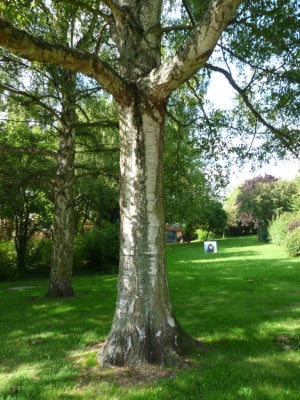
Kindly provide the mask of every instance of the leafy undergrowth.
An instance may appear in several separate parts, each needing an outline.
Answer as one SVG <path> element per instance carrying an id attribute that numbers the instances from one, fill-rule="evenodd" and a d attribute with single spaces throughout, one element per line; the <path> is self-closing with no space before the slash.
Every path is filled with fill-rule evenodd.
<path id="1" fill-rule="evenodd" d="M 109 330 L 113 314 L 116 295 L 117 276 L 76 277 L 73 282 L 77 297 L 61 300 L 44 298 L 48 282 L 44 280 L 23 281 L 0 283 L 0 400 L 7 400 L 96 400 L 235 400 L 242 399 L 265 400 L 298 400 L 300 391 L 300 263 L 298 259 L 288 258 L 284 252 L 276 246 L 258 243 L 255 237 L 218 240 L 218 254 L 205 254 L 201 243 L 171 245 L 167 247 L 167 260 L 170 290 L 175 314 L 185 330 L 204 344 L 179 367 L 175 369 L 158 367 L 132 369 L 124 368 L 103 369 L 98 366 L 96 356 Z"/>

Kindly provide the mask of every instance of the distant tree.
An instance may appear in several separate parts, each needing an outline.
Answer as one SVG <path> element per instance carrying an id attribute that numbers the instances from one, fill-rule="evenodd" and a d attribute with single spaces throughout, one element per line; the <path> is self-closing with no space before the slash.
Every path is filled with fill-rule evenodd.
<path id="1" fill-rule="evenodd" d="M 51 178 L 48 173 L 54 165 L 41 156 L 32 158 L 27 155 L 21 154 L 11 154 L 8 152 L 2 155 L 0 170 L 0 217 L 8 218 L 12 221 L 14 230 L 14 239 L 17 257 L 17 265 L 18 275 L 22 276 L 28 266 L 26 260 L 28 242 L 34 232 L 43 228 L 49 228 L 51 223 L 52 211 L 52 204 L 49 198 L 51 187 L 48 183 Z"/>
<path id="2" fill-rule="evenodd" d="M 89 152 L 87 145 L 93 143 L 93 152 L 103 152 L 107 148 L 103 144 L 98 146 L 95 137 L 99 136 L 99 126 L 106 128 L 110 123 L 107 112 L 102 114 L 106 116 L 102 119 L 98 112 L 96 120 L 93 102 L 94 98 L 94 93 L 100 90 L 99 86 L 90 86 L 83 82 L 78 75 L 70 71 L 51 65 L 41 67 L 37 72 L 34 66 L 25 64 L 13 57 L 6 59 L 5 67 L 1 72 L 0 89 L 2 89 L 2 97 L 6 100 L 4 109 L 7 121 L 6 125 L 21 125 L 28 138 L 27 146 L 22 149 L 24 154 L 38 154 L 42 151 L 50 153 L 56 162 L 56 169 L 51 178 L 53 193 L 54 210 L 53 219 L 53 241 L 50 277 L 47 295 L 51 297 L 65 297 L 73 295 L 72 281 L 73 255 L 74 217 L 75 145 L 79 148 L 77 158 L 81 162 L 83 158 L 83 152 Z M 12 152 L 17 150 L 18 142 L 11 128 L 6 136 Z M 29 134 L 32 130 L 32 126 L 39 126 L 40 131 L 39 140 L 33 140 Z M 11 73 L 17 67 L 22 80 L 23 75 L 27 76 L 26 84 L 20 82 L 20 76 Z M 89 111 L 86 110 L 85 99 L 88 103 Z M 80 138 L 76 142 L 77 130 Z M 118 127 L 117 123 L 113 121 L 113 126 Z M 93 173 L 100 172 L 94 168 Z M 19 114 L 13 111 L 19 109 Z M 60 34 L 67 35 L 66 31 Z M 21 118 L 21 114 L 27 117 Z M 88 168 L 86 163 L 84 168 Z"/>
<path id="3" fill-rule="evenodd" d="M 241 185 L 239 193 L 236 200 L 238 211 L 238 217 L 242 225 L 247 227 L 253 225 L 257 228 L 259 240 L 263 241 L 267 240 L 267 229 L 270 222 L 275 215 L 278 215 L 285 211 L 288 211 L 292 209 L 293 196 L 295 195 L 296 191 L 295 185 L 292 183 L 280 180 L 270 175 L 266 175 L 263 177 L 259 176 L 245 182 Z"/>
<path id="4" fill-rule="evenodd" d="M 216 197 L 218 193 L 218 189 L 225 184 L 226 169 L 219 173 L 218 164 L 218 155 L 213 152 L 214 139 L 209 146 L 210 131 L 201 131 L 203 136 L 200 141 L 198 132 L 200 121 L 197 117 L 198 109 L 202 107 L 201 99 L 193 95 L 192 85 L 187 85 L 184 89 L 171 98 L 166 121 L 164 156 L 164 186 L 166 217 L 166 223 L 171 224 L 178 223 L 183 226 L 185 234 L 191 237 L 196 229 L 202 226 L 215 228 L 216 221 L 212 221 L 213 217 L 208 210 L 215 207 L 217 203 Z M 211 165 L 206 159 L 209 153 Z M 222 228 L 222 223 L 218 226 Z"/>
<path id="5" fill-rule="evenodd" d="M 198 223 L 198 227 L 202 229 L 206 230 L 206 240 L 208 239 L 210 232 L 217 234 L 222 234 L 227 223 L 227 215 L 223 207 L 222 203 L 214 199 L 209 199 L 209 201 L 204 205 L 204 209 L 203 214 L 201 219 Z"/>
<path id="6" fill-rule="evenodd" d="M 239 194 L 239 187 L 235 187 L 229 194 L 225 199 L 224 204 L 224 209 L 227 215 L 227 220 L 226 233 L 230 236 L 238 236 L 244 234 L 246 228 L 242 226 L 240 221 L 238 218 L 238 207 L 236 203 L 237 197 Z M 250 233 L 252 227 L 248 227 L 246 232 Z"/>

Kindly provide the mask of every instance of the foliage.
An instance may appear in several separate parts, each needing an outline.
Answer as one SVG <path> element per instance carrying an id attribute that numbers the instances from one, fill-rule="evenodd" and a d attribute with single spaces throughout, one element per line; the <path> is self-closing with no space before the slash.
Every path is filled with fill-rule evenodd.
<path id="1" fill-rule="evenodd" d="M 278 181 L 277 179 L 269 175 L 265 175 L 265 177 L 260 176 L 246 181 L 242 184 L 240 188 L 240 192 L 236 199 L 238 208 L 239 218 L 243 226 L 253 225 L 257 227 L 262 223 L 264 225 L 271 219 L 272 213 L 271 202 L 270 198 L 272 195 L 267 187 L 267 192 L 265 195 L 266 189 L 265 191 L 266 186 L 261 186 L 265 184 Z"/>
<path id="2" fill-rule="evenodd" d="M 206 240 L 209 236 L 210 231 L 216 235 L 221 235 L 227 223 L 227 215 L 223 207 L 222 203 L 215 200 L 209 200 L 204 206 L 204 210 L 202 218 L 198 225 L 199 227 L 206 230 L 207 233 Z"/>
<path id="3" fill-rule="evenodd" d="M 293 181 L 296 187 L 296 194 L 293 199 L 293 210 L 298 211 L 296 210 L 300 210 L 300 176 L 297 176 Z"/>
<path id="4" fill-rule="evenodd" d="M 78 237 L 75 239 L 74 258 L 74 269 L 81 272 L 92 271 L 100 273 L 114 273 L 118 271 L 119 255 L 119 226 L 106 222 L 102 228 L 97 228 L 90 232 Z"/>
<path id="5" fill-rule="evenodd" d="M 270 225 L 269 230 L 269 235 L 272 242 L 276 244 L 281 246 L 286 249 L 289 255 L 294 256 L 299 256 L 300 254 L 299 238 L 300 216 L 300 211 L 295 212 L 286 212 L 274 219 Z"/>
<path id="6" fill-rule="evenodd" d="M 75 184 L 76 201 L 74 210 L 76 225 L 76 229 L 79 234 L 83 233 L 85 224 L 88 223 L 97 228 L 101 228 L 106 221 L 113 223 L 118 223 L 119 219 L 119 211 L 118 200 L 119 190 L 114 178 L 111 179 L 101 176 L 101 172 L 99 171 L 100 176 L 94 177 L 85 174 L 84 177 L 78 178 Z M 94 171 L 97 171 L 96 166 Z M 113 174 L 113 169 L 111 171 Z"/>
<path id="7" fill-rule="evenodd" d="M 30 238 L 35 231 L 44 228 L 49 228 L 53 211 L 51 202 L 52 180 L 54 173 L 54 161 L 46 156 L 44 152 L 47 141 L 40 126 L 22 122 L 30 120 L 32 109 L 23 107 L 11 96 L 6 96 L 6 121 L 0 124 L 0 145 L 2 149 L 2 161 L 0 167 L 0 217 L 10 220 L 14 227 L 18 273 L 23 274 L 27 268 L 26 261 L 27 245 Z M 30 153 L 25 151 L 35 149 L 40 151 Z"/>
<path id="8" fill-rule="evenodd" d="M 237 198 L 240 192 L 240 188 L 238 186 L 233 189 L 225 199 L 224 204 L 224 209 L 227 215 L 227 224 L 225 230 L 226 236 L 230 237 L 246 235 L 253 234 L 257 232 L 256 228 L 252 225 L 248 226 L 243 226 L 239 218 L 237 202 Z"/>
<path id="9" fill-rule="evenodd" d="M 288 232 L 288 227 L 293 221 L 297 220 L 299 213 L 295 212 L 286 212 L 282 214 L 273 219 L 269 227 L 269 235 L 271 242 L 278 245 L 282 245 L 285 241 L 286 236 Z"/>
<path id="10" fill-rule="evenodd" d="M 218 191 L 225 185 L 226 169 L 219 173 L 218 164 L 218 152 L 213 152 L 213 144 L 209 142 L 209 132 L 205 131 L 200 118 L 195 117 L 198 113 L 201 106 L 198 99 L 194 97 L 190 87 L 187 86 L 173 96 L 170 101 L 165 134 L 164 167 L 164 184 L 166 219 L 167 223 L 171 224 L 178 223 L 185 226 L 185 233 L 192 235 L 196 228 L 201 228 L 219 233 L 223 229 L 226 216 L 217 198 Z M 199 89 L 202 93 L 206 90 L 205 83 Z M 198 129 L 201 129 L 201 135 L 199 135 Z M 210 159 L 210 164 L 205 158 Z"/>
<path id="11" fill-rule="evenodd" d="M 287 251 L 290 256 L 299 257 L 300 255 L 300 226 L 297 227 L 287 233 L 285 243 L 285 247 Z"/>
<path id="12" fill-rule="evenodd" d="M 186 225 L 195 224 L 201 214 L 203 202 L 206 197 L 209 190 L 204 174 L 203 167 L 203 163 L 200 158 L 200 154 L 195 145 L 195 141 L 190 137 L 188 120 L 191 118 L 187 113 L 186 104 L 180 95 L 178 100 L 178 104 L 174 105 L 170 115 L 167 119 L 165 137 L 164 160 L 164 187 L 166 218 L 168 224 L 178 223 Z M 179 120 L 172 119 L 173 111 Z"/>
<path id="13" fill-rule="evenodd" d="M 49 276 L 51 263 L 52 244 L 52 240 L 47 238 L 40 239 L 31 239 L 29 242 L 26 258 L 29 273 L 35 272 L 45 275 Z"/>
<path id="14" fill-rule="evenodd" d="M 238 209 L 238 217 L 242 226 L 255 226 L 258 230 L 260 240 L 265 240 L 267 236 L 267 227 L 274 216 L 279 215 L 283 212 L 292 210 L 292 205 L 293 197 L 296 192 L 295 184 L 276 179 L 268 174 L 263 177 L 258 177 L 245 181 L 243 185 L 241 185 L 236 201 Z"/>
<path id="15" fill-rule="evenodd" d="M 201 241 L 209 240 L 218 238 L 219 237 L 221 236 L 215 234 L 212 232 L 208 232 L 205 230 L 201 229 L 197 229 L 196 231 L 198 240 Z"/>
<path id="16" fill-rule="evenodd" d="M 202 341 L 196 352 L 188 357 L 189 365 L 175 370 L 152 367 L 147 376 L 142 368 L 126 370 L 116 373 L 116 368 L 98 369 L 96 360 L 99 344 L 104 341 L 111 324 L 116 297 L 117 276 L 74 276 L 74 285 L 77 295 L 71 299 L 58 300 L 44 297 L 48 283 L 46 279 L 18 281 L 13 283 L 1 282 L 0 287 L 1 321 L 0 328 L 1 345 L 0 399 L 36 400 L 73 399 L 96 400 L 176 400 L 247 400 L 297 400 L 299 396 L 300 331 L 295 310 L 299 305 L 299 260 L 287 257 L 286 253 L 275 245 L 257 243 L 254 237 L 218 240 L 218 254 L 204 254 L 203 245 L 198 243 L 167 246 L 167 259 L 169 283 L 175 311 L 183 327 Z M 9 290 L 13 287 L 32 286 L 26 289 Z"/>
<path id="17" fill-rule="evenodd" d="M 293 0 L 264 1 L 244 0 L 234 21 L 228 27 L 220 44 L 220 57 L 227 66 L 222 68 L 229 72 L 231 76 L 239 87 L 240 100 L 232 114 L 237 118 L 234 125 L 241 127 L 241 148 L 244 147 L 244 153 L 251 153 L 259 159 L 267 159 L 269 155 L 277 152 L 282 157 L 287 151 L 299 156 L 300 145 L 299 134 L 299 103 L 299 67 L 297 63 L 299 56 L 299 38 L 296 33 L 299 29 L 299 20 L 293 17 L 297 15 L 297 2 Z M 233 73 L 232 63 L 236 66 L 237 73 Z M 253 127 L 247 133 L 247 127 Z"/>
<path id="18" fill-rule="evenodd" d="M 18 168 L 12 166 L 11 174 L 0 182 L 0 192 L 1 196 L 0 205 L 0 215 L 13 221 L 15 232 L 15 244 L 17 255 L 17 262 L 19 273 L 22 274 L 26 267 L 26 254 L 28 241 L 34 232 L 37 230 L 50 225 L 50 220 L 51 204 L 43 191 L 39 189 L 34 179 L 35 172 L 40 176 L 42 167 L 35 171 L 32 167 L 28 167 L 28 163 L 25 162 L 24 169 L 18 164 Z"/>
<path id="19" fill-rule="evenodd" d="M 296 220 L 294 221 L 293 221 L 288 225 L 287 230 L 289 232 L 293 231 L 295 228 L 300 227 L 300 220 Z"/>
<path id="20" fill-rule="evenodd" d="M 5 241 L 0 241 L 0 281 L 5 280 L 12 280 L 17 278 L 18 276 L 18 272 L 16 262 L 16 254 L 15 249 L 13 245 L 13 242 L 9 240 Z"/>

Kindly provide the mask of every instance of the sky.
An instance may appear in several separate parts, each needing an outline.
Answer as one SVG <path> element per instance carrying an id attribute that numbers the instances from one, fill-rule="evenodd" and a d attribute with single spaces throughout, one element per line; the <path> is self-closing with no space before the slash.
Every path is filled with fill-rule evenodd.
<path id="1" fill-rule="evenodd" d="M 229 190 L 235 187 L 244 181 L 259 176 L 263 176 L 266 174 L 286 180 L 290 180 L 300 175 L 300 160 L 294 160 L 282 160 L 274 161 L 264 164 L 262 168 L 258 168 L 254 171 L 251 171 L 251 164 L 246 162 L 243 168 L 233 168 L 230 176 L 230 183 L 228 189 Z M 230 108 L 233 102 L 234 92 L 232 88 L 225 78 L 221 74 L 215 73 L 211 82 L 208 91 L 209 98 L 217 108 Z"/>

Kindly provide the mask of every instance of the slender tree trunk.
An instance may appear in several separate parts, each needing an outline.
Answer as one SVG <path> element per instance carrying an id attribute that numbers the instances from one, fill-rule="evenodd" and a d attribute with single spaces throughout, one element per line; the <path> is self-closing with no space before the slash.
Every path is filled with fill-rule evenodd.
<path id="1" fill-rule="evenodd" d="M 257 230 L 258 232 L 258 237 L 259 241 L 263 242 L 267 242 L 268 240 L 268 229 L 266 224 L 260 223 Z"/>
<path id="2" fill-rule="evenodd" d="M 74 183 L 74 166 L 75 144 L 75 130 L 74 126 L 75 118 L 75 98 L 73 90 L 75 83 L 75 79 L 74 74 L 66 71 L 63 75 L 63 79 L 69 84 L 68 91 L 64 94 L 60 133 L 60 141 L 58 153 L 58 164 L 54 187 L 55 208 L 54 213 L 54 229 L 53 242 L 52 261 L 49 286 L 46 296 L 51 297 L 69 297 L 74 295 L 72 284 L 73 254 L 74 224 L 74 217 L 73 213 L 74 199 L 73 187 Z"/>
<path id="3" fill-rule="evenodd" d="M 28 242 L 27 234 L 23 232 L 24 227 L 22 226 L 22 222 L 18 222 L 16 225 L 15 238 L 14 238 L 17 257 L 17 268 L 19 276 L 23 276 L 25 272 L 26 264 L 27 240 Z"/>
<path id="4" fill-rule="evenodd" d="M 30 235 L 29 232 L 29 211 L 26 203 L 23 207 L 23 211 L 21 215 L 15 218 L 15 236 L 14 240 L 17 257 L 17 268 L 19 276 L 23 276 L 25 272 L 26 266 L 26 262 L 27 246 Z"/>
<path id="5" fill-rule="evenodd" d="M 163 191 L 162 186 L 162 153 L 163 141 L 162 136 L 165 105 L 158 106 L 136 98 L 132 105 L 119 107 L 120 125 L 120 136 L 121 196 L 120 200 L 121 218 L 121 237 L 119 287 L 116 309 L 112 328 L 103 350 L 99 355 L 99 360 L 102 365 L 110 364 L 117 365 L 136 365 L 146 363 L 155 363 L 170 362 L 178 358 L 178 328 L 172 313 L 166 276 L 165 263 Z"/>
<path id="6" fill-rule="evenodd" d="M 72 282 L 73 254 L 73 192 L 74 172 L 73 168 L 74 150 L 74 139 L 72 130 L 66 132 L 60 139 L 60 147 L 58 153 L 58 160 L 59 166 L 56 177 L 54 187 L 55 204 L 54 217 L 54 229 L 53 240 L 52 261 L 49 286 L 47 294 L 48 297 L 66 297 L 73 296 Z"/>

